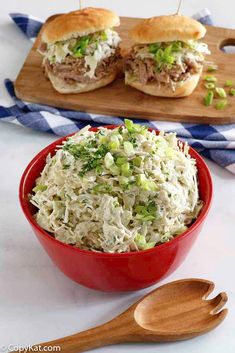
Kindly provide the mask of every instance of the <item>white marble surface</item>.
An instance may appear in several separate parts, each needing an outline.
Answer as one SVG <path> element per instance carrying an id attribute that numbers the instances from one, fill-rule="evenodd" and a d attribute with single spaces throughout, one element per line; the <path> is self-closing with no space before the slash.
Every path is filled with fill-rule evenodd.
<path id="1" fill-rule="evenodd" d="M 125 294 L 111 294 L 101 293 L 84 288 L 67 279 L 51 262 L 34 236 L 21 211 L 18 200 L 18 184 L 23 170 L 35 154 L 55 138 L 51 135 L 40 133 L 2 122 L 0 126 L 0 296 L 0 345 L 25 345 L 53 339 L 80 331 L 108 320 L 127 307 L 148 290 Z M 234 279 L 235 257 L 235 231 L 234 222 L 235 178 L 228 172 L 208 161 L 209 167 L 212 173 L 215 191 L 213 205 L 205 227 L 187 259 L 179 269 L 164 282 L 185 277 L 199 277 L 213 280 L 217 284 L 215 292 L 226 290 L 229 296 L 229 315 L 224 323 L 216 330 L 204 336 L 189 341 L 159 345 L 151 344 L 137 344 L 114 346 L 100 349 L 99 352 L 154 352 L 158 351 L 170 353 L 196 352 L 211 353 L 231 353 L 235 351 L 235 283 Z M 50 14 L 75 8 L 78 1 L 49 1 L 9 0 L 0 2 L 0 77 L 0 104 L 11 104 L 2 84 L 2 80 L 6 77 L 14 79 L 21 66 L 31 44 L 8 21 L 6 13 L 20 11 L 44 18 Z M 168 13 L 175 9 L 175 1 L 169 0 L 161 1 L 148 0 L 141 5 L 139 1 L 113 0 L 111 4 L 109 0 L 96 2 L 92 0 L 85 3 L 89 5 L 110 6 L 122 15 L 145 16 L 162 13 Z M 206 6 L 212 10 L 217 24 L 221 26 L 234 26 L 235 1 L 196 0 L 194 1 L 185 1 L 183 6 L 185 14 L 191 14 Z"/>

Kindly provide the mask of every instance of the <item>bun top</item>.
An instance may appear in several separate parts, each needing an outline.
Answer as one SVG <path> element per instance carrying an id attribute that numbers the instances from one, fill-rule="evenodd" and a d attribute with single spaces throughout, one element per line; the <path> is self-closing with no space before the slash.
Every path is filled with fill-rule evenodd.
<path id="1" fill-rule="evenodd" d="M 98 8 L 84 8 L 84 9 L 76 11 L 71 12 L 66 14 L 60 15 L 53 20 L 47 24 L 42 34 L 42 38 L 43 42 L 50 44 L 59 41 L 63 41 L 68 39 L 87 35 L 98 31 L 102 31 L 119 25 L 120 21 L 118 15 L 111 11 L 106 9 Z"/>
<path id="2" fill-rule="evenodd" d="M 177 41 L 196 40 L 204 37 L 206 32 L 206 28 L 202 24 L 195 20 L 191 18 L 184 16 L 175 14 L 177 15 L 159 16 L 150 18 L 142 21 L 137 24 L 129 33 L 130 37 L 136 42 L 144 44 L 159 42 Z"/>

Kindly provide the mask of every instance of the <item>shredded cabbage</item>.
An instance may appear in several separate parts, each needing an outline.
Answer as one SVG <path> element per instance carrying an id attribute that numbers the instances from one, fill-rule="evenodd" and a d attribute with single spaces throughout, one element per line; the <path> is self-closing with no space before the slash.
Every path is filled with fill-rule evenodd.
<path id="1" fill-rule="evenodd" d="M 161 131 L 158 136 L 155 131 L 151 132 L 142 126 L 133 124 L 131 120 L 126 120 L 125 125 L 111 130 L 101 127 L 97 132 L 89 131 L 89 125 L 66 140 L 58 149 L 54 156 L 48 155 L 45 166 L 30 196 L 30 201 L 38 210 L 35 216 L 37 223 L 43 228 L 54 235 L 60 241 L 83 249 L 111 253 L 119 253 L 149 249 L 158 244 L 166 242 L 186 230 L 199 213 L 203 203 L 199 200 L 197 177 L 197 171 L 195 160 L 189 156 L 187 143 L 183 146 L 177 139 L 174 133 L 165 134 Z"/>
<path id="2" fill-rule="evenodd" d="M 158 43 L 154 43 L 146 45 L 138 45 L 135 47 L 136 53 L 141 59 L 150 58 L 154 59 L 156 63 L 158 71 L 161 71 L 165 66 L 170 67 L 175 64 L 183 65 L 182 64 L 186 58 L 193 60 L 197 60 L 202 58 L 206 54 L 210 54 L 207 44 L 193 40 L 189 40 L 185 42 L 180 41 L 166 42 Z"/>
<path id="3" fill-rule="evenodd" d="M 68 55 L 74 56 L 76 58 L 85 58 L 85 66 L 89 67 L 89 71 L 85 74 L 92 78 L 94 77 L 96 68 L 99 62 L 100 61 L 114 54 L 116 49 L 120 42 L 120 38 L 117 32 L 111 29 L 107 29 L 101 32 L 97 32 L 87 36 L 76 38 L 72 38 L 68 40 L 64 41 L 60 41 L 52 44 L 47 44 L 47 50 L 42 53 L 51 63 L 62 63 Z"/>

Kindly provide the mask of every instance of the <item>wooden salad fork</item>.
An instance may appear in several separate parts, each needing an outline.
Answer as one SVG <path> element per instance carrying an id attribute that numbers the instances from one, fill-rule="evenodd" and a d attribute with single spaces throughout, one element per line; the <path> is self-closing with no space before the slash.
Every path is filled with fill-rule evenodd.
<path id="1" fill-rule="evenodd" d="M 162 342 L 184 340 L 203 334 L 213 329 L 223 321 L 227 313 L 227 309 L 221 310 L 224 305 L 227 301 L 227 296 L 225 292 L 220 293 L 212 299 L 206 300 L 207 296 L 214 290 L 214 283 L 203 279 L 183 279 L 166 284 L 156 289 L 141 299 L 124 312 L 105 324 L 96 327 L 70 336 L 38 345 L 42 347 L 49 346 L 60 346 L 60 352 L 71 353 L 81 352 L 106 345 L 128 342 Z"/>

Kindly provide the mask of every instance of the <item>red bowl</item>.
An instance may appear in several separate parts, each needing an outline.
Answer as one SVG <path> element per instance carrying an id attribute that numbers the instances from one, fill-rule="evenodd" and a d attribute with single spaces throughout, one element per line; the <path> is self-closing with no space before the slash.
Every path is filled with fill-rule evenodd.
<path id="1" fill-rule="evenodd" d="M 80 284 L 93 289 L 105 291 L 127 291 L 141 289 L 152 285 L 161 279 L 172 273 L 183 261 L 191 248 L 199 233 L 203 225 L 211 205 L 213 189 L 211 176 L 207 166 L 201 157 L 194 149 L 190 148 L 189 153 L 196 160 L 198 171 L 200 199 L 204 201 L 204 205 L 196 221 L 183 233 L 179 236 L 168 242 L 157 246 L 155 248 L 143 251 L 118 254 L 98 253 L 80 249 L 63 243 L 57 240 L 38 225 L 33 216 L 36 210 L 29 200 L 28 196 L 35 184 L 35 181 L 39 176 L 45 165 L 46 157 L 49 153 L 55 154 L 56 146 L 60 145 L 67 137 L 62 137 L 45 148 L 39 153 L 35 157 L 29 164 L 22 175 L 19 191 L 19 195 L 21 206 L 26 217 L 38 239 L 52 260 L 65 275 Z M 108 126 L 110 130 L 116 126 Z M 98 128 L 91 128 L 95 132 Z"/>

